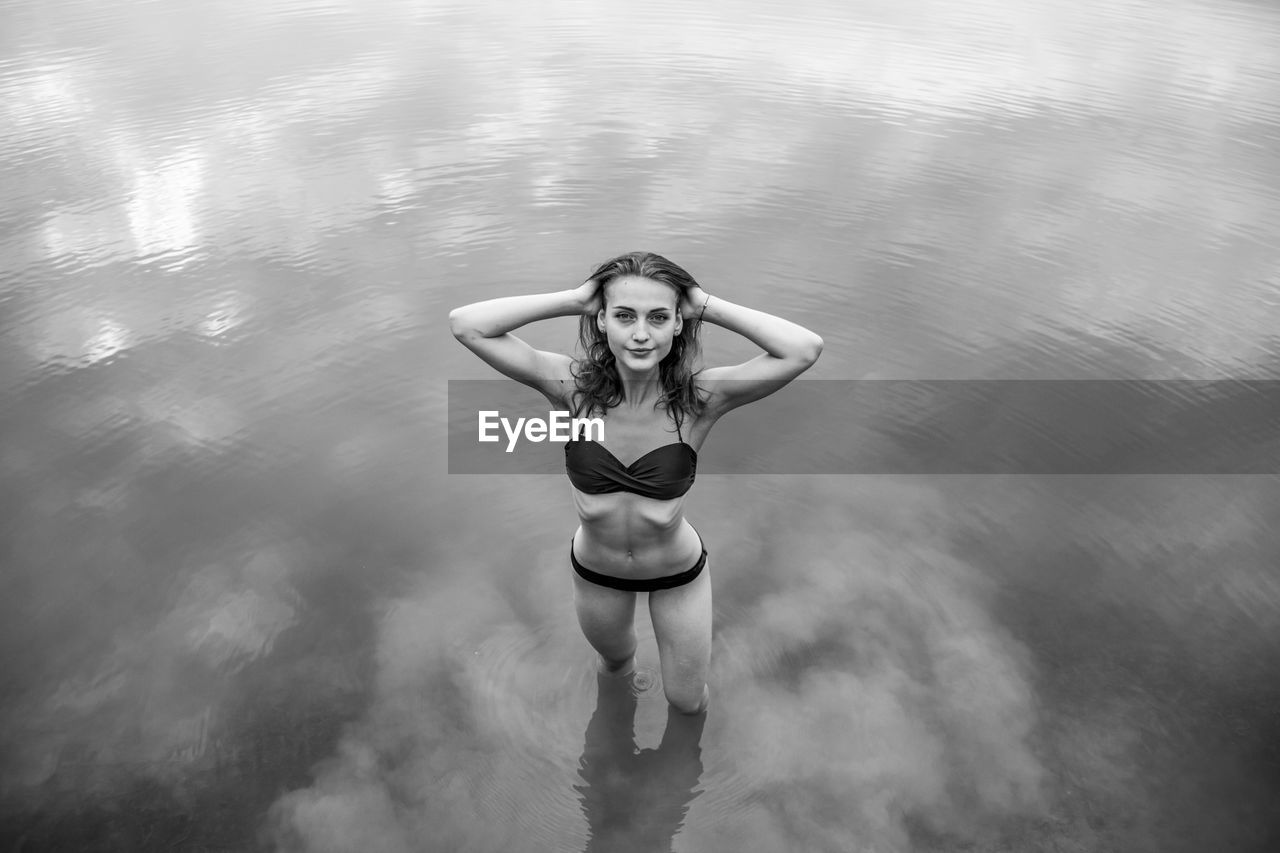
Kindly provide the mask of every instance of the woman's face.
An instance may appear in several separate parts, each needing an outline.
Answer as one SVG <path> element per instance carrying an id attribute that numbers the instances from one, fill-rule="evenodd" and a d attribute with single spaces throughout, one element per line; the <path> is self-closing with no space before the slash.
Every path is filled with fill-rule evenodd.
<path id="1" fill-rule="evenodd" d="M 635 372 L 647 372 L 655 369 L 671 350 L 673 340 L 682 330 L 682 319 L 678 310 L 678 294 L 671 286 L 646 278 L 627 276 L 614 279 L 605 285 L 604 308 L 597 314 L 597 325 L 606 334 L 608 345 L 619 365 Z"/>

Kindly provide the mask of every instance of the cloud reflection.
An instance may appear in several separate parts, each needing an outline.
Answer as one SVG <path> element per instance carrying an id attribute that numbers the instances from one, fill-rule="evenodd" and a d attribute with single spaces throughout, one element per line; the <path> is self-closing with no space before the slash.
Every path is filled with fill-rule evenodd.
<path id="1" fill-rule="evenodd" d="M 203 191 L 205 164 L 197 152 L 186 152 L 135 175 L 126 208 L 136 251 L 143 258 L 155 254 L 184 251 L 195 247 L 201 240 L 197 213 Z"/>
<path id="2" fill-rule="evenodd" d="M 346 5 L 222 4 L 207 12 L 209 66 L 242 71 L 197 77 L 178 95 L 164 86 L 134 90 L 171 67 L 171 53 L 138 43 L 147 22 L 168 33 L 173 22 L 144 6 L 93 32 L 113 49 L 73 33 L 56 64 L 35 54 L 16 56 L 2 83 L 19 137 L 61 151 L 59 165 L 31 164 L 64 187 L 51 201 L 41 180 L 17 198 L 33 210 L 4 263 L 42 275 L 41 261 L 71 273 L 114 262 L 184 264 L 231 256 L 344 275 L 366 259 L 337 237 L 394 211 L 398 240 L 419 258 L 494 258 L 493 246 L 528 240 L 550 255 L 600 226 L 611 232 L 713 243 L 714 262 L 731 264 L 732 235 L 758 229 L 758 217 L 798 223 L 803 237 L 780 233 L 759 255 L 805 254 L 827 227 L 828 257 L 815 257 L 811 276 L 826 282 L 877 276 L 863 265 L 886 241 L 909 247 L 900 269 L 936 256 L 958 239 L 973 251 L 951 274 L 974 282 L 1000 275 L 1044 280 L 1046 310 L 1087 308 L 1124 323 L 1150 316 L 1149 261 L 1176 252 L 1180 269 L 1203 263 L 1209 276 L 1232 257 L 1234 279 L 1259 281 L 1268 226 L 1279 224 L 1267 151 L 1230 145 L 1267 112 L 1279 70 L 1266 22 L 1186 1 L 1156 15 L 1143 2 L 953 5 L 931 0 L 848 8 L 829 2 L 782 14 L 771 4 L 677 8 L 647 18 L 622 7 L 533 3 L 518 10 L 380 0 L 376 13 L 358 16 Z M 1200 279 L 1176 285 L 1160 282 L 1167 302 L 1186 306 L 1177 322 L 1203 325 L 1204 352 L 1228 359 L 1249 335 L 1226 335 Z M 157 285 L 137 311 L 116 319 L 142 341 L 167 332 L 184 299 Z M 303 33 L 323 51 L 285 58 L 261 44 L 286 31 Z M 56 325 L 58 287 L 31 295 L 38 324 Z M 1060 281 L 1040 268 L 1009 270 L 1038 256 L 1067 271 Z M 958 309 L 946 303 L 930 329 L 943 335 Z M 540 204 L 570 219 L 547 235 Z M 1139 269 L 1095 276 L 1092 259 Z M 960 202 L 940 192 L 966 181 L 975 191 Z M 104 350 L 58 342 L 33 352 Z M 1057 139 L 1064 133 L 1084 139 L 1068 156 Z M 220 322 L 202 316 L 193 328 L 210 337 Z M 1267 313 L 1247 311 L 1243 321 L 1267 324 Z M 981 132 L 986 140 L 969 147 L 963 135 Z M 1189 184 L 1202 204 L 1185 204 Z M 1020 300 L 1008 315 L 1028 316 Z M 1001 127 L 1021 140 L 1012 149 Z"/>
<path id="3" fill-rule="evenodd" d="M 717 580 L 718 620 L 707 737 L 701 737 L 701 794 L 694 799 L 682 773 L 691 752 L 676 749 L 658 776 L 633 761 L 622 729 L 636 708 L 627 697 L 597 692 L 596 718 L 587 725 L 588 789 L 570 773 L 575 721 L 583 719 L 593 692 L 575 687 L 592 672 L 590 651 L 577 634 L 563 581 L 563 547 L 539 556 L 532 586 L 527 561 L 507 556 L 511 543 L 494 543 L 483 552 L 484 574 L 434 578 L 392 608 L 379 642 L 380 691 L 337 755 L 318 770 L 316 781 L 276 803 L 277 842 L 282 850 L 330 851 L 338 824 L 367 809 L 359 821 L 377 850 L 416 851 L 465 839 L 487 849 L 505 849 L 519 836 L 524 850 L 562 849 L 585 831 L 591 845 L 626 851 L 641 840 L 699 850 L 761 849 L 757 839 L 775 837 L 813 849 L 850 849 L 849 844 L 906 850 L 909 819 L 971 841 L 999 820 L 1044 813 L 1043 768 L 1030 747 L 1037 716 L 1029 654 L 989 615 L 990 582 L 975 568 L 947 555 L 929 524 L 942 509 L 929 491 L 903 487 L 886 506 L 849 531 L 849 521 L 886 496 L 820 487 L 794 495 L 811 515 L 791 532 L 760 522 L 770 541 L 754 560 L 741 548 L 723 548 Z M 562 794 L 578 785 L 587 826 L 567 824 Z M 666 705 L 659 693 L 641 696 L 641 709 Z M 664 793 L 647 809 L 644 798 L 650 784 Z M 520 569 L 507 589 L 504 566 Z M 771 514 L 767 498 L 749 512 Z M 485 791 L 482 803 L 467 799 L 466 791 Z"/>
<path id="4" fill-rule="evenodd" d="M 5 711 L 42 724 L 4 742 L 5 765 L 0 789 L 9 795 L 38 788 L 58 772 L 61 786 L 75 785 L 86 794 L 107 794 L 138 777 L 180 778 L 199 762 L 207 762 L 232 694 L 238 688 L 227 679 L 270 652 L 278 636 L 296 622 L 299 599 L 292 585 L 299 573 L 287 548 L 265 544 L 252 555 L 238 561 L 214 562 L 175 574 L 180 587 L 167 607 L 140 611 L 132 602 L 149 597 L 144 585 L 136 585 L 130 603 L 114 597 L 68 598 L 59 606 L 48 608 L 46 631 L 74 633 L 79 643 L 101 636 L 97 646 L 72 662 L 50 653 L 43 665 L 61 667 L 61 677 L 22 695 L 21 702 Z M 138 554 L 118 542 L 104 543 L 99 559 L 105 570 L 125 581 L 147 571 Z"/>

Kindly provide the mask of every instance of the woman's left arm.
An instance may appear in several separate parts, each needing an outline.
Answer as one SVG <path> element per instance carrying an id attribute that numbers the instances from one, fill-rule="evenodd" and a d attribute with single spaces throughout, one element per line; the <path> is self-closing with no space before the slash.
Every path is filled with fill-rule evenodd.
<path id="1" fill-rule="evenodd" d="M 687 319 L 712 323 L 744 336 L 764 350 L 761 355 L 740 364 L 706 369 L 698 375 L 699 384 L 711 393 L 710 406 L 720 413 L 771 394 L 801 374 L 816 362 L 823 349 L 823 339 L 817 334 L 791 321 L 708 294 L 698 286 L 686 290 L 686 305 L 682 307 Z"/>

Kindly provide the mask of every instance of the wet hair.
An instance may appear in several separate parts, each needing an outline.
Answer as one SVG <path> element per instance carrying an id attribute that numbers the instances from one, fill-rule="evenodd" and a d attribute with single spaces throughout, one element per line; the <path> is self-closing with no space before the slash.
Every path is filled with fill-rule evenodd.
<path id="1" fill-rule="evenodd" d="M 584 356 L 574 362 L 575 389 L 573 396 L 575 416 L 579 413 L 603 412 L 623 401 L 623 386 L 616 367 L 616 359 L 608 345 L 606 333 L 598 328 L 596 316 L 584 316 L 580 319 L 579 342 Z M 671 349 L 659 364 L 660 395 L 656 405 L 665 406 L 680 427 L 686 417 L 699 415 L 706 406 L 695 386 L 693 364 L 700 351 L 699 338 L 700 321 L 685 321 L 679 335 L 673 337 Z M 605 286 L 614 279 L 631 276 L 645 278 L 668 285 L 676 291 L 676 312 L 687 289 L 697 284 L 686 270 L 664 257 L 651 252 L 632 252 L 614 258 L 599 265 L 589 278 L 600 281 L 601 306 L 605 308 Z"/>

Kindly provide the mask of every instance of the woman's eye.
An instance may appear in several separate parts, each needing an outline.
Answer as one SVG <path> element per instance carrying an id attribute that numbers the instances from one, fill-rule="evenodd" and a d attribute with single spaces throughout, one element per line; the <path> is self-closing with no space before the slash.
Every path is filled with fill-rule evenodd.
<path id="1" fill-rule="evenodd" d="M 667 315 L 663 314 L 657 314 L 652 317 L 653 322 L 658 323 L 664 323 L 667 319 Z"/>

